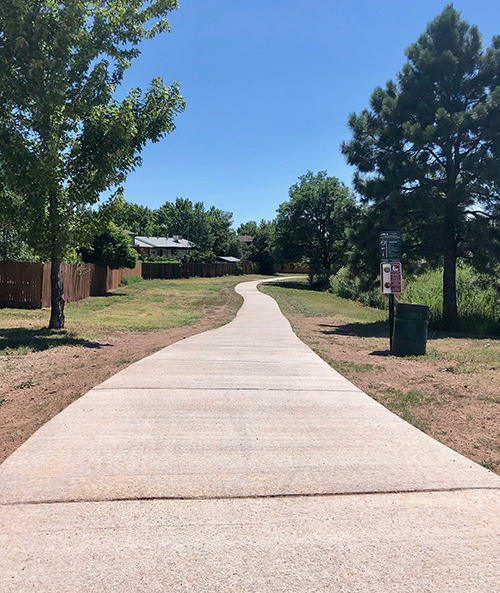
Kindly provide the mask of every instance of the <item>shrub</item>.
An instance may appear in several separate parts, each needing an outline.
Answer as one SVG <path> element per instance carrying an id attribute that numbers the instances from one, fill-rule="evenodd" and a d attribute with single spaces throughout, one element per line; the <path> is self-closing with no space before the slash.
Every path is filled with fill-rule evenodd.
<path id="1" fill-rule="evenodd" d="M 151 255 L 146 257 L 141 258 L 141 262 L 142 261 L 146 263 L 173 263 L 180 264 L 181 260 L 172 257 Z"/>
<path id="2" fill-rule="evenodd" d="M 130 245 L 130 239 L 123 231 L 111 222 L 106 230 L 94 238 L 93 243 L 91 247 L 82 247 L 81 252 L 84 263 L 92 263 L 104 267 L 108 266 L 112 269 L 129 268 L 133 269 L 137 264 L 138 257 L 137 253 Z"/>
<path id="3" fill-rule="evenodd" d="M 128 285 L 140 282 L 144 281 L 143 280 L 143 278 L 139 275 L 130 276 L 126 276 L 124 275 L 120 281 L 120 285 Z"/>
<path id="4" fill-rule="evenodd" d="M 387 309 L 387 300 L 380 294 L 380 290 L 376 287 L 363 291 L 362 288 L 362 283 L 359 277 L 353 275 L 347 267 L 343 267 L 334 275 L 330 277 L 329 286 L 329 291 L 340 297 L 358 301 L 367 306 L 383 309 Z"/>
<path id="5" fill-rule="evenodd" d="M 477 272 L 471 267 L 465 264 L 460 264 L 457 268 L 457 298 L 458 318 L 455 330 L 478 333 L 500 334 L 500 301 L 498 293 L 488 276 Z M 405 290 L 401 298 L 401 302 L 423 304 L 429 306 L 429 320 L 431 325 L 438 328 L 442 326 L 442 281 L 443 269 L 437 269 L 428 272 L 416 278 L 408 280 Z"/>
<path id="6" fill-rule="evenodd" d="M 342 298 L 357 300 L 360 295 L 360 283 L 358 278 L 354 277 L 347 267 L 342 267 L 336 274 L 331 276 L 329 282 L 330 286 L 329 291 Z"/>

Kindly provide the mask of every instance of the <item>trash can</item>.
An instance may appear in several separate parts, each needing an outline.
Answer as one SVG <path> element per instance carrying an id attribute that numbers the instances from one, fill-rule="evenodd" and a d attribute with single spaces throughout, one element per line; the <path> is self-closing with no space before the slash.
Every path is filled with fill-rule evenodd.
<path id="1" fill-rule="evenodd" d="M 428 317 L 429 307 L 424 305 L 401 303 L 396 304 L 396 314 L 394 322 L 394 327 L 392 349 L 392 353 L 398 356 L 423 355 L 426 353 L 426 347 L 428 324 Z"/>

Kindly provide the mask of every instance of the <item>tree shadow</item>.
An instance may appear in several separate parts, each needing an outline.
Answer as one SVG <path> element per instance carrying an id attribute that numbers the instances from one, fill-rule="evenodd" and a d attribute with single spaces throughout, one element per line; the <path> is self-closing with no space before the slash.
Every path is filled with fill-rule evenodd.
<path id="1" fill-rule="evenodd" d="M 430 328 L 428 332 L 428 341 L 438 339 L 466 339 L 477 340 L 496 341 L 500 340 L 500 336 L 496 335 L 474 333 L 472 332 L 467 332 L 449 331 L 438 329 Z"/>
<path id="2" fill-rule="evenodd" d="M 381 320 L 376 322 L 366 323 L 344 323 L 340 325 L 328 324 L 319 324 L 320 330 L 324 335 L 339 335 L 359 337 L 389 338 L 389 326 L 388 321 Z"/>
<path id="3" fill-rule="evenodd" d="M 66 345 L 97 349 L 110 345 L 78 338 L 75 332 L 64 330 L 51 330 L 47 328 L 9 328 L 1 330 L 0 339 L 0 355 L 10 353 L 11 351 L 22 350 L 29 352 L 36 352 Z"/>
<path id="4" fill-rule="evenodd" d="M 300 290 L 306 290 L 310 291 L 317 292 L 306 283 L 291 280 L 285 281 L 281 281 L 277 280 L 267 285 L 270 286 L 280 288 L 284 288 Z"/>
<path id="5" fill-rule="evenodd" d="M 93 295 L 92 298 L 95 299 L 111 297 L 116 296 L 120 297 L 131 296 L 129 295 L 130 294 L 113 291 L 115 292 L 107 292 L 103 294 L 97 295 Z"/>

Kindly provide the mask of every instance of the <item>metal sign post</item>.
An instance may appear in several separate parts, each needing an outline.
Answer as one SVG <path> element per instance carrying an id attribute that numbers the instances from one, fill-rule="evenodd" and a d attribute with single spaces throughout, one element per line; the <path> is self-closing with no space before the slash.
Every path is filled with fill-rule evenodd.
<path id="1" fill-rule="evenodd" d="M 402 292 L 402 267 L 400 262 L 401 258 L 401 237 L 399 231 L 385 231 L 380 234 L 379 242 L 381 263 L 380 268 L 381 292 L 389 295 L 389 321 L 390 349 L 391 353 L 393 349 L 394 317 L 394 294 L 398 294 Z"/>
<path id="2" fill-rule="evenodd" d="M 389 320 L 390 342 L 390 352 L 393 352 L 393 345 L 394 323 L 394 308 L 395 310 L 394 301 L 394 296 L 391 292 L 391 294 L 389 294 Z"/>

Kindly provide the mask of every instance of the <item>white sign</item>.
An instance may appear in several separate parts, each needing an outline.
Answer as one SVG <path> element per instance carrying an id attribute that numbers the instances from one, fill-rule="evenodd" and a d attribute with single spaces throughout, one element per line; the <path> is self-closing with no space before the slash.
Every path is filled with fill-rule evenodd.
<path id="1" fill-rule="evenodd" d="M 402 267 L 400 262 L 386 262 L 380 264 L 381 293 L 386 294 L 400 294 L 402 291 Z"/>

